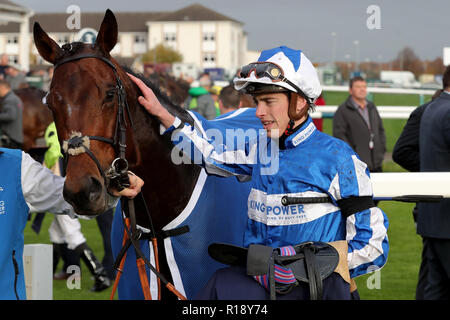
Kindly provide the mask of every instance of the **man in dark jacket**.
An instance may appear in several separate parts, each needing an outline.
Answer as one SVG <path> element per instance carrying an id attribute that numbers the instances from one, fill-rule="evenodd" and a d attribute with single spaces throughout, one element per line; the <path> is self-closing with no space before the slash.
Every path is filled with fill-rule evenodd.
<path id="1" fill-rule="evenodd" d="M 412 112 L 407 121 L 399 138 L 394 147 L 392 157 L 394 161 L 405 169 L 412 172 L 420 172 L 420 150 L 419 146 L 420 132 L 420 125 L 421 119 L 425 110 L 431 102 L 430 101 L 418 107 Z M 419 271 L 419 275 L 416 290 L 416 300 L 423 300 L 428 276 L 427 267 L 427 243 L 423 238 L 422 260 Z M 415 223 L 417 224 L 418 205 L 413 208 L 413 218 Z M 444 91 L 441 89 L 436 91 L 432 98 L 433 101 Z"/>
<path id="2" fill-rule="evenodd" d="M 375 105 L 371 102 L 366 100 L 367 92 L 367 85 L 365 80 L 361 77 L 355 77 L 350 80 L 349 97 L 344 103 L 339 106 L 334 116 L 333 123 L 333 136 L 343 140 L 349 144 L 366 164 L 371 172 L 381 172 L 384 155 L 386 148 L 386 139 L 382 121 Z"/>
<path id="3" fill-rule="evenodd" d="M 4 80 L 0 80 L 0 144 L 4 147 L 21 149 L 23 144 L 23 128 L 22 121 L 23 107 L 22 102 L 19 97 L 17 97 L 11 89 L 9 83 Z"/>
<path id="4" fill-rule="evenodd" d="M 427 266 L 428 272 L 427 283 L 424 292 L 424 299 L 434 299 L 432 300 L 450 299 L 450 199 L 444 199 L 438 203 L 418 203 L 417 229 L 417 233 L 421 235 L 427 246 L 426 252 Z M 443 77 L 443 84 L 444 92 L 437 98 L 431 102 L 425 110 L 420 122 L 420 171 L 425 172 L 450 172 L 450 67 L 447 67 Z"/>

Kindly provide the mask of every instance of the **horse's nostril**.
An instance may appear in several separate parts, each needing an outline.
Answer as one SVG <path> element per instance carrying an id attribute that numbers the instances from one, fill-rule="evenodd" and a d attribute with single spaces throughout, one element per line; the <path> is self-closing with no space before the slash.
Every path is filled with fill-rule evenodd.
<path id="1" fill-rule="evenodd" d="M 102 192 L 102 185 L 100 181 L 94 177 L 90 177 L 89 182 L 89 187 L 85 189 L 87 193 L 86 195 L 89 200 L 90 201 L 94 201 L 98 199 L 101 196 Z"/>

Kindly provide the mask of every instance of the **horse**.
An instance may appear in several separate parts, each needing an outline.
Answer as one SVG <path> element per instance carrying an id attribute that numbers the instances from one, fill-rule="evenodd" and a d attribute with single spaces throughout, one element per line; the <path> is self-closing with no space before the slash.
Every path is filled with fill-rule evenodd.
<path id="1" fill-rule="evenodd" d="M 189 95 L 190 83 L 182 79 L 177 79 L 169 74 L 162 71 L 155 71 L 152 75 L 147 76 L 147 80 L 149 80 L 171 99 L 172 102 L 178 105 L 182 105 L 186 100 Z"/>
<path id="2" fill-rule="evenodd" d="M 243 230 L 246 223 L 246 216 L 233 214 L 213 216 L 215 205 L 204 207 L 196 204 L 202 198 L 211 199 L 218 196 L 224 201 L 216 206 L 229 209 L 234 198 L 240 206 L 245 207 L 249 188 L 248 184 L 240 184 L 235 180 L 206 176 L 204 170 L 192 163 L 175 164 L 172 160 L 173 148 L 170 135 L 161 134 L 160 124 L 155 117 L 149 115 L 137 101 L 141 92 L 109 53 L 117 42 L 118 27 L 114 14 L 107 9 L 94 45 L 76 42 L 59 46 L 36 22 L 33 29 L 34 41 L 38 51 L 43 58 L 55 66 L 54 74 L 46 102 L 53 115 L 61 145 L 70 148 L 77 137 L 87 144 L 87 151 L 67 157 L 66 176 L 63 193 L 64 197 L 74 208 L 77 213 L 83 215 L 96 215 L 105 212 L 107 192 L 110 186 L 105 176 L 119 152 L 126 158 L 130 170 L 147 182 L 142 191 L 144 201 L 136 199 L 136 223 L 144 229 L 150 227 L 146 206 L 151 217 L 153 226 L 159 235 L 165 233 L 164 244 L 158 241 L 158 252 L 163 254 L 160 265 L 161 271 L 169 279 L 173 278 L 173 270 L 167 260 L 175 260 L 190 250 L 166 251 L 177 241 L 185 241 L 184 245 L 190 248 L 200 244 L 201 257 L 191 262 L 188 256 L 185 262 L 194 271 L 195 284 L 182 290 L 192 296 L 221 265 L 207 257 L 207 246 L 211 239 L 242 244 Z M 199 239 L 190 232 L 183 239 L 168 230 L 168 226 L 177 226 L 190 219 L 185 217 L 180 220 L 180 216 L 194 206 L 202 208 L 202 214 L 210 218 L 204 226 L 191 221 L 190 228 L 210 230 L 212 224 L 218 231 Z M 170 99 L 149 83 L 147 83 L 165 108 L 183 122 L 198 126 L 197 116 L 172 103 Z M 218 188 L 208 192 L 198 192 L 203 186 L 215 184 L 214 179 L 227 180 L 232 186 L 225 191 Z M 121 243 L 121 237 L 113 232 L 112 241 Z M 162 298 L 174 297 L 163 289 Z M 234 219 L 235 228 L 225 219 Z M 187 280 L 183 274 L 178 274 L 177 279 Z M 135 275 L 131 273 L 130 278 L 136 279 Z M 163 257 L 169 253 L 171 257 Z"/>
<path id="3" fill-rule="evenodd" d="M 51 112 L 43 102 L 43 99 L 47 92 L 35 87 L 28 87 L 14 90 L 14 93 L 21 99 L 23 106 L 23 130 L 24 140 L 22 149 L 26 152 L 28 152 L 33 148 L 43 147 L 44 145 L 38 143 L 37 139 L 44 137 L 45 130 L 53 120 Z"/>

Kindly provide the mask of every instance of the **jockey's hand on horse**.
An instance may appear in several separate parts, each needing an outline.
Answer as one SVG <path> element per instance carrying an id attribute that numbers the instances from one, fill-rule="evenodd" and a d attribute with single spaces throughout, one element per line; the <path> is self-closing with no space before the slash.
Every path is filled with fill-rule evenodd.
<path id="1" fill-rule="evenodd" d="M 157 117 L 161 123 L 166 129 L 170 127 L 173 123 L 175 121 L 175 117 L 168 112 L 167 109 L 162 106 L 151 89 L 141 80 L 128 73 L 128 75 L 131 79 L 139 88 L 144 96 L 139 96 L 138 101 L 149 113 Z"/>
<path id="2" fill-rule="evenodd" d="M 113 195 L 118 197 L 123 196 L 132 199 L 137 196 L 140 192 L 143 185 L 144 185 L 144 181 L 141 178 L 129 171 L 128 170 L 128 174 L 130 186 L 126 188 L 119 192 L 119 191 L 115 190 L 111 190 Z"/>

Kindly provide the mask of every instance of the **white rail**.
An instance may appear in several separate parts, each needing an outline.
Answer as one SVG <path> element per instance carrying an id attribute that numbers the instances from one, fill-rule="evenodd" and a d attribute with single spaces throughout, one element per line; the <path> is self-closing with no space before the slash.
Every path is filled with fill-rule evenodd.
<path id="1" fill-rule="evenodd" d="M 450 172 L 424 172 L 414 173 L 406 172 L 398 173 L 391 172 L 387 173 L 371 173 L 371 180 L 373 189 L 373 193 L 375 198 L 391 197 L 409 195 L 439 195 L 445 198 L 450 198 Z"/>
<path id="2" fill-rule="evenodd" d="M 408 119 L 410 115 L 418 106 L 378 106 L 377 108 L 379 112 L 381 118 L 388 119 Z M 325 106 L 317 106 L 316 111 L 311 114 L 312 118 L 332 117 L 337 110 L 338 106 L 334 105 L 327 105 Z"/>
<path id="3" fill-rule="evenodd" d="M 367 91 L 371 93 L 380 93 L 403 94 L 408 94 L 429 95 L 433 95 L 435 92 L 435 90 L 425 89 L 419 89 L 391 88 L 371 87 L 367 87 Z M 348 86 L 322 86 L 322 90 L 325 91 L 329 91 L 348 92 L 349 88 Z"/>

